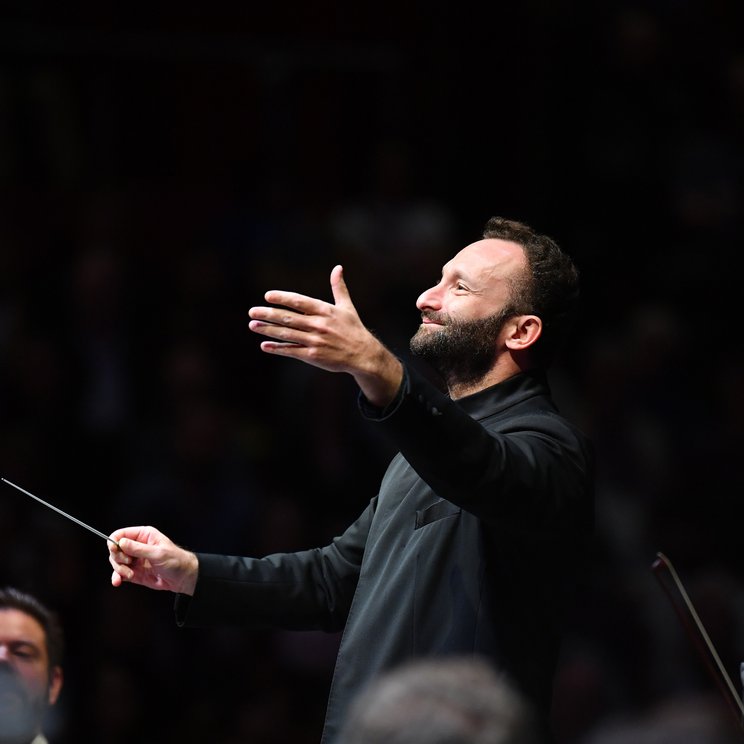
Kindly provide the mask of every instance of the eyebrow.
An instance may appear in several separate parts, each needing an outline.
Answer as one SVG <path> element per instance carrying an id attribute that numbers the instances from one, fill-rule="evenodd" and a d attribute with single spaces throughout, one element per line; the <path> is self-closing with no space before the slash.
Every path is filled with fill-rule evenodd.
<path id="1" fill-rule="evenodd" d="M 37 643 L 31 640 L 23 639 L 13 639 L 6 641 L 6 645 L 10 648 L 14 650 L 21 648 L 25 648 L 30 649 L 36 652 L 41 653 L 42 649 Z"/>
<path id="2" fill-rule="evenodd" d="M 468 284 L 475 284 L 475 280 L 459 269 L 455 270 L 450 268 L 451 273 L 454 278 L 462 280 Z M 445 277 L 445 270 L 447 269 L 447 265 L 442 267 L 441 275 L 443 280 Z"/>

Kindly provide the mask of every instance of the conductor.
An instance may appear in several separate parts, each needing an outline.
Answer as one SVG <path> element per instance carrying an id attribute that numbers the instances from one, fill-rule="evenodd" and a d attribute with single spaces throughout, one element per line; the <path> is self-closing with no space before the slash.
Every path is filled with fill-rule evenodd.
<path id="1" fill-rule="evenodd" d="M 283 290 L 265 293 L 266 306 L 251 307 L 249 329 L 264 337 L 260 347 L 266 353 L 298 360 L 325 370 L 350 374 L 359 386 L 359 413 L 398 447 L 377 492 L 358 519 L 328 545 L 310 550 L 255 558 L 196 553 L 182 548 L 152 526 L 116 529 L 109 547 L 113 586 L 128 582 L 176 593 L 176 622 L 200 627 L 222 623 L 343 632 L 328 703 L 323 742 L 334 743 L 349 703 L 372 676 L 414 658 L 477 655 L 487 657 L 536 706 L 546 732 L 563 619 L 593 524 L 592 448 L 585 436 L 556 409 L 545 374 L 576 310 L 579 272 L 552 239 L 519 222 L 496 217 L 489 220 L 481 238 L 463 248 L 443 266 L 441 279 L 416 300 L 422 321 L 410 344 L 412 353 L 434 366 L 446 383 L 448 395 L 391 352 L 362 324 L 339 265 L 330 274 L 333 303 Z"/>

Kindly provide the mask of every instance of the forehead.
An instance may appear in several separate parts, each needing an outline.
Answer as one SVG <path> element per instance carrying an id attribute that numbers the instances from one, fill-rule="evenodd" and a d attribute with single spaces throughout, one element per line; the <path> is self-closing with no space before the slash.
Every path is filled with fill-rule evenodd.
<path id="1" fill-rule="evenodd" d="M 42 649 L 46 649 L 46 642 L 44 629 L 36 619 L 22 611 L 14 608 L 2 608 L 0 612 L 0 641 L 23 641 L 32 643 Z"/>
<path id="2" fill-rule="evenodd" d="M 465 247 L 450 260 L 444 267 L 444 272 L 450 272 L 467 275 L 471 278 L 486 281 L 493 279 L 498 280 L 512 277 L 527 267 L 527 261 L 523 248 L 516 243 L 500 239 L 491 238 L 477 241 Z"/>

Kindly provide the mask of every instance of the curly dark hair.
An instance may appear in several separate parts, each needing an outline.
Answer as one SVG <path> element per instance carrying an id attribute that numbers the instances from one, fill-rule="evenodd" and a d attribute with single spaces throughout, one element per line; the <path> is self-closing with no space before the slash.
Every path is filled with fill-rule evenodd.
<path id="1" fill-rule="evenodd" d="M 551 362 L 574 321 L 578 309 L 579 289 L 579 273 L 571 258 L 563 252 L 552 238 L 540 234 L 524 223 L 499 217 L 491 217 L 483 230 L 483 238 L 506 240 L 521 245 L 527 259 L 528 269 L 525 275 L 513 283 L 511 294 L 511 308 L 514 314 L 533 314 L 539 316 L 543 323 L 542 334 L 532 348 L 532 360 L 539 366 L 547 367 Z"/>
<path id="2" fill-rule="evenodd" d="M 34 618 L 41 626 L 45 633 L 47 649 L 49 660 L 50 674 L 54 667 L 61 666 L 64 652 L 64 634 L 60 623 L 56 614 L 49 609 L 33 596 L 11 587 L 0 588 L 0 610 L 14 609 L 22 612 Z"/>

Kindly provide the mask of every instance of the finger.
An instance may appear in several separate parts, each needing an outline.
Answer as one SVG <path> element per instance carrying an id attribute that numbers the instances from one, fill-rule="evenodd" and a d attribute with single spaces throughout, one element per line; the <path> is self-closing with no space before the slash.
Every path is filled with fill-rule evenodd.
<path id="1" fill-rule="evenodd" d="M 349 291 L 344 278 L 342 265 L 336 265 L 333 269 L 330 276 L 330 282 L 335 304 L 338 306 L 353 306 Z"/>
<path id="2" fill-rule="evenodd" d="M 123 561 L 123 556 L 115 557 L 111 555 L 109 557 L 109 562 L 112 568 L 117 572 L 121 566 L 129 565 L 134 559 L 127 557 L 127 562 Z"/>
<path id="3" fill-rule="evenodd" d="M 260 346 L 261 350 L 266 352 L 288 356 L 295 356 L 297 351 L 305 348 L 297 343 L 285 343 L 274 341 L 262 341 Z"/>
<path id="4" fill-rule="evenodd" d="M 109 535 L 109 540 L 118 543 L 121 538 L 128 538 L 142 542 L 147 542 L 149 537 L 156 537 L 158 533 L 154 528 L 143 526 L 129 526 L 131 527 L 119 528 Z"/>
<path id="5" fill-rule="evenodd" d="M 284 327 L 289 327 L 307 331 L 312 330 L 315 326 L 315 316 L 294 312 L 283 308 L 255 307 L 249 311 L 249 316 L 253 320 L 267 324 Z M 326 303 L 326 309 L 331 308 Z"/>
<path id="6" fill-rule="evenodd" d="M 254 332 L 268 337 L 291 346 L 304 345 L 312 342 L 308 332 L 295 329 L 278 326 L 270 323 L 264 323 L 260 321 L 251 321 L 249 324 L 249 329 Z"/>
<path id="7" fill-rule="evenodd" d="M 263 341 L 260 346 L 261 350 L 267 353 L 287 357 L 295 358 L 317 366 L 321 366 L 316 350 L 294 343 L 284 343 L 269 341 Z"/>
<path id="8" fill-rule="evenodd" d="M 131 560 L 131 558 L 121 551 L 118 544 L 111 541 L 113 538 L 109 537 L 107 544 L 110 559 L 125 563 L 129 563 Z"/>
<path id="9" fill-rule="evenodd" d="M 286 308 L 278 308 L 262 306 L 255 306 L 249 309 L 248 315 L 252 319 L 281 324 L 289 325 L 294 317 L 300 318 L 304 314 L 292 311 Z"/>
<path id="10" fill-rule="evenodd" d="M 304 314 L 322 314 L 324 306 L 326 309 L 329 303 L 324 301 L 297 293 L 277 290 L 272 290 L 265 293 L 264 297 L 266 301 L 272 304 L 278 305 L 298 311 Z"/>
<path id="11" fill-rule="evenodd" d="M 131 528 L 122 528 L 116 530 L 109 535 L 108 545 L 110 553 L 111 552 L 119 551 L 118 544 L 119 539 L 126 535 Z"/>
<path id="12" fill-rule="evenodd" d="M 120 587 L 123 582 L 121 576 L 115 571 L 113 572 L 112 573 L 111 580 L 111 584 L 115 587 Z"/>
<path id="13" fill-rule="evenodd" d="M 117 551 L 110 551 L 110 555 L 109 557 L 110 561 L 122 564 L 131 565 L 135 559 L 125 553 L 121 550 L 117 549 Z"/>
<path id="14" fill-rule="evenodd" d="M 134 576 L 134 572 L 129 567 L 118 564 L 112 564 L 114 569 L 112 575 L 112 583 L 114 583 L 114 576 L 118 577 L 118 582 L 120 583 L 114 585 L 119 585 L 125 581 L 131 581 Z"/>

